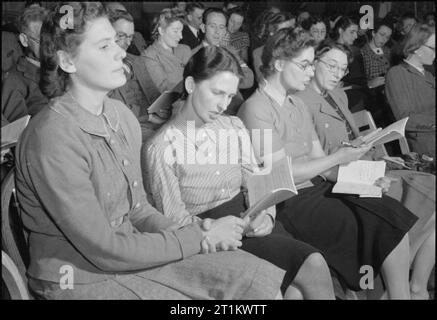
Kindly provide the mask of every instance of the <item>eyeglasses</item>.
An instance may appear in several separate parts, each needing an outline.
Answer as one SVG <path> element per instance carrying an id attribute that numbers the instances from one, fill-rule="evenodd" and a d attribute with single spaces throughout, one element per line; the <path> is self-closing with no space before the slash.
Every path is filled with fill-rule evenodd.
<path id="1" fill-rule="evenodd" d="M 127 40 L 132 41 L 132 40 L 134 36 L 132 33 L 132 35 L 128 35 L 125 33 L 124 33 L 121 32 L 116 34 L 116 39 L 119 40 Z"/>
<path id="2" fill-rule="evenodd" d="M 306 71 L 310 69 L 314 70 L 314 66 L 315 67 L 313 63 L 301 64 L 292 60 L 290 60 L 290 62 L 299 67 L 301 70 Z"/>
<path id="3" fill-rule="evenodd" d="M 326 33 L 326 30 L 322 30 L 314 29 L 310 31 L 312 34 L 323 35 L 327 34 Z"/>
<path id="4" fill-rule="evenodd" d="M 435 47 L 433 47 L 429 46 L 425 44 L 422 46 L 424 46 L 430 49 L 435 52 Z"/>
<path id="5" fill-rule="evenodd" d="M 320 59 L 317 61 L 323 62 L 329 71 L 333 74 L 339 73 L 337 72 L 340 71 L 340 72 L 343 76 L 347 75 L 349 71 L 347 67 L 346 68 L 342 68 L 335 64 L 331 64 L 321 59 Z"/>

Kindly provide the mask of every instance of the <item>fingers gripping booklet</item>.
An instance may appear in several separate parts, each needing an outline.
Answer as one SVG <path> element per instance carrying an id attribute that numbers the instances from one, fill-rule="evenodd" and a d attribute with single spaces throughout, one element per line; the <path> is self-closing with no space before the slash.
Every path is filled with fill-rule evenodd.
<path id="1" fill-rule="evenodd" d="M 337 182 L 332 190 L 333 193 L 357 194 L 361 197 L 382 197 L 382 188 L 374 185 L 375 181 L 385 175 L 385 171 L 386 163 L 383 161 L 373 161 L 357 160 L 340 166 L 339 168 Z"/>
<path id="2" fill-rule="evenodd" d="M 284 201 L 297 194 L 298 192 L 293 179 L 292 170 L 291 159 L 290 157 L 286 157 L 274 163 L 270 171 L 267 169 L 253 174 L 249 177 L 247 182 L 249 202 L 250 207 L 244 212 L 243 217 L 249 216 L 252 220 L 264 210 L 279 203 Z"/>

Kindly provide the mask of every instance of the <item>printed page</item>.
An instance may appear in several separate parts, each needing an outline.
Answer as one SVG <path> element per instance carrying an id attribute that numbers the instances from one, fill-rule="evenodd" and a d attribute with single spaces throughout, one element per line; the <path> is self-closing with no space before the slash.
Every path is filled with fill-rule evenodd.
<path id="1" fill-rule="evenodd" d="M 379 178 L 384 176 L 386 163 L 383 161 L 372 161 L 358 160 L 340 166 L 338 174 L 337 182 L 332 191 L 334 193 L 340 193 L 355 194 L 373 196 L 381 196 L 381 188 L 374 185 L 375 181 Z"/>
<path id="2" fill-rule="evenodd" d="M 387 143 L 400 138 L 401 137 L 405 136 L 405 130 L 406 124 L 409 118 L 406 117 L 390 125 L 384 129 L 379 131 L 375 135 L 375 131 L 362 138 L 366 143 L 371 144 L 375 146 Z"/>
<path id="3" fill-rule="evenodd" d="M 21 134 L 27 125 L 31 116 L 27 115 L 13 122 L 6 125 L 1 128 L 1 144 L 2 148 L 13 144 L 17 142 Z"/>
<path id="4" fill-rule="evenodd" d="M 268 194 L 277 189 L 288 189 L 296 195 L 297 191 L 292 174 L 291 159 L 292 158 L 286 157 L 273 164 L 273 168 L 269 171 L 267 170 L 263 170 L 250 176 L 247 182 L 249 197 L 249 203 L 251 207 L 267 194 Z"/>

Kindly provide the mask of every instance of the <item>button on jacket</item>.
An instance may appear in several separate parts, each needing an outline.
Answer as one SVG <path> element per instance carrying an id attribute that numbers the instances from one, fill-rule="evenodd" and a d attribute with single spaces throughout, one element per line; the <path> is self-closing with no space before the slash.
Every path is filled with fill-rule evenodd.
<path id="1" fill-rule="evenodd" d="M 32 119 L 23 134 L 17 146 L 16 181 L 19 201 L 23 211 L 23 222 L 29 233 L 30 264 L 28 274 L 37 279 L 60 282 L 60 268 L 64 265 L 73 266 L 75 283 L 86 283 L 99 281 L 119 272 L 138 271 L 176 261 L 200 252 L 201 231 L 199 226 L 194 224 L 175 231 L 161 231 L 173 223 L 148 204 L 142 184 L 140 161 L 141 136 L 139 123 L 130 110 L 120 102 L 106 97 L 102 114 L 97 117 L 81 107 L 69 93 L 51 100 L 51 104 Z"/>

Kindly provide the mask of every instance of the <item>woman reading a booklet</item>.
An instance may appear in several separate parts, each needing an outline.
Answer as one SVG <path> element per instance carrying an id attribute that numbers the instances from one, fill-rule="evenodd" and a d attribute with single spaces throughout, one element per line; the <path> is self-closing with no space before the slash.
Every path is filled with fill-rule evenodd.
<path id="1" fill-rule="evenodd" d="M 315 246 L 323 252 L 331 269 L 337 274 L 340 281 L 347 287 L 353 290 L 361 290 L 360 282 L 363 275 L 360 271 L 363 265 L 371 266 L 374 276 L 382 273 L 390 299 L 410 299 L 410 293 L 408 280 L 409 260 L 408 232 L 418 218 L 394 199 L 384 196 L 380 199 L 363 199 L 354 195 L 332 194 L 333 183 L 336 179 L 338 166 L 359 159 L 369 150 L 369 146 L 339 148 L 329 156 L 325 154 L 315 131 L 309 111 L 296 93 L 305 89 L 314 75 L 314 41 L 307 33 L 284 28 L 267 41 L 262 58 L 262 70 L 266 81 L 242 106 L 239 115 L 249 130 L 260 129 L 262 138 L 264 131 L 272 131 L 271 145 L 266 147 L 266 143 L 258 143 L 257 136 L 252 135 L 252 141 L 256 153 L 267 165 L 287 156 L 292 157 L 294 179 L 298 184 L 299 194 L 278 206 L 277 218 L 294 237 Z M 338 82 L 346 71 L 347 65 L 328 66 Z M 331 65 L 330 60 L 324 59 L 322 63 Z"/>
<path id="2" fill-rule="evenodd" d="M 307 88 L 296 95 L 303 100 L 310 112 L 321 144 L 326 154 L 331 154 L 341 147 L 343 141 L 351 141 L 355 144 L 360 142 L 358 129 L 348 108 L 347 97 L 342 88 L 336 86 L 337 73 L 335 66 L 347 67 L 351 54 L 346 46 L 327 41 L 318 46 L 315 52 L 315 74 Z M 410 248 L 410 253 L 413 270 L 410 282 L 412 296 L 426 298 L 428 297 L 427 285 L 428 279 L 435 263 L 435 176 L 427 173 L 404 170 L 388 171 L 388 177 L 402 179 L 401 183 L 392 183 L 389 190 L 386 194 L 400 201 L 418 217 L 418 221 L 409 232 Z M 369 152 L 360 159 L 372 160 L 373 153 Z"/>
<path id="3" fill-rule="evenodd" d="M 49 106 L 36 115 L 23 133 L 17 146 L 16 185 L 24 225 L 28 234 L 30 261 L 27 272 L 29 286 L 35 298 L 50 299 L 272 299 L 278 296 L 284 272 L 275 266 L 244 251 L 218 252 L 210 255 L 200 254 L 203 238 L 207 237 L 212 244 L 224 244 L 234 248 L 239 247 L 243 222 L 235 218 L 221 224 L 213 223 L 204 226 L 193 223 L 180 228 L 156 210 L 147 202 L 141 179 L 140 164 L 141 130 L 136 117 L 124 104 L 106 96 L 109 91 L 123 85 L 126 81 L 122 66 L 126 52 L 116 44 L 116 34 L 99 2 L 68 2 L 55 7 L 43 24 L 41 34 L 41 86 L 44 93 L 52 99 Z M 66 25 L 64 4 L 70 7 L 72 26 Z"/>
<path id="4" fill-rule="evenodd" d="M 221 223 L 234 216 L 239 217 L 246 209 L 246 201 L 244 193 L 246 181 L 251 171 L 257 170 L 248 133 L 239 118 L 222 114 L 237 91 L 242 72 L 234 55 L 224 48 L 213 46 L 209 46 L 199 50 L 189 61 L 184 71 L 186 98 L 180 111 L 151 138 L 143 148 L 143 167 L 144 179 L 155 203 L 156 208 L 166 216 L 181 225 L 185 225 L 212 218 L 215 223 Z M 334 299 L 332 282 L 328 268 L 324 259 L 316 249 L 291 237 L 275 219 L 275 207 L 270 207 L 252 221 L 246 218 L 245 236 L 242 240 L 242 249 L 269 261 L 287 271 L 281 288 L 286 299 Z M 229 144 L 227 139 L 223 143 L 222 136 L 230 134 Z M 204 250 L 215 251 L 215 246 L 211 245 Z"/>

